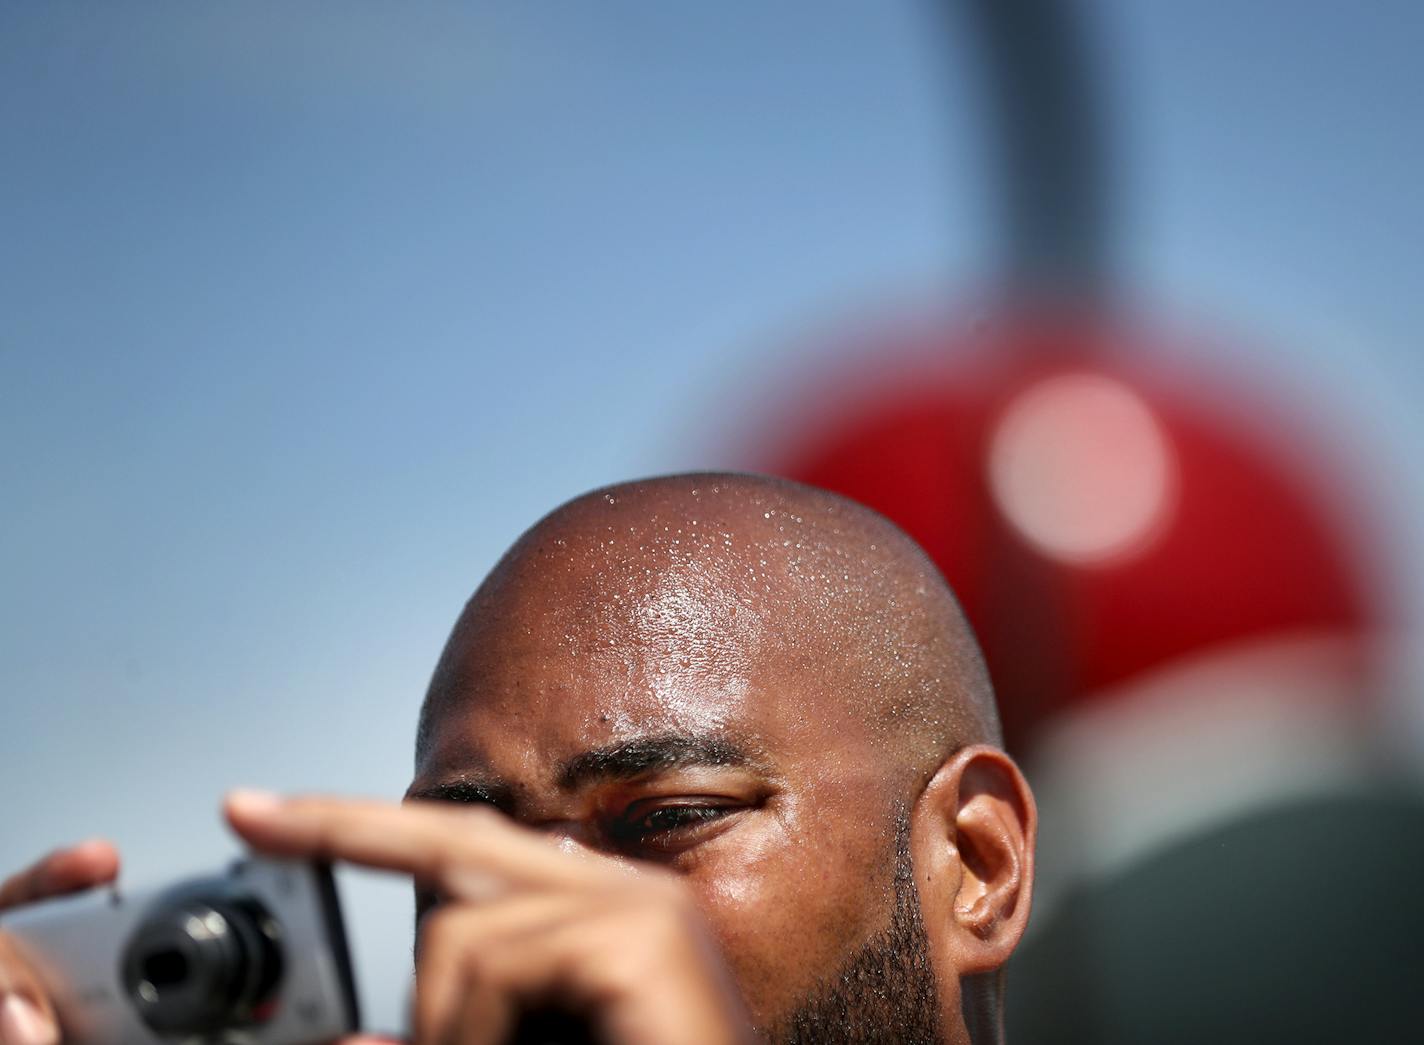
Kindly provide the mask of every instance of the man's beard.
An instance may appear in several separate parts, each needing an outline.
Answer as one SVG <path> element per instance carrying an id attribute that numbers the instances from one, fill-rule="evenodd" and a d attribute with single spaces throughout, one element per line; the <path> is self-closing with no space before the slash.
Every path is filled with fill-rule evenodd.
<path id="1" fill-rule="evenodd" d="M 768 1041 L 792 1045 L 933 1045 L 941 1041 L 938 987 L 929 956 L 929 947 L 910 861 L 908 820 L 902 818 L 897 831 L 893 913 L 890 927 L 859 949 L 834 977 L 813 990 L 800 1006 L 768 1035 Z"/>

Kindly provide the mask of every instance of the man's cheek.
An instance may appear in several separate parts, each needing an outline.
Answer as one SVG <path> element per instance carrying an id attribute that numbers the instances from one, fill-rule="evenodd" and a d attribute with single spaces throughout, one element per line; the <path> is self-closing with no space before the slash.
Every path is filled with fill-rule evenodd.
<path id="1" fill-rule="evenodd" d="M 865 882 L 852 882 L 833 852 L 783 844 L 777 847 L 747 846 L 724 850 L 700 865 L 687 879 L 740 988 L 756 1024 L 764 1026 L 784 1016 L 838 968 L 864 935 L 864 905 L 856 899 Z"/>

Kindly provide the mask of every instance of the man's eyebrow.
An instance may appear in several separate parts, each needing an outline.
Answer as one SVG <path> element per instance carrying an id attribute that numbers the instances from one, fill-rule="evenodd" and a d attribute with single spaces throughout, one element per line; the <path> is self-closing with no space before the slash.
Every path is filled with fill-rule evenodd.
<path id="1" fill-rule="evenodd" d="M 566 761 L 561 767 L 557 783 L 562 790 L 574 790 L 594 780 L 626 780 L 652 772 L 699 766 L 756 766 L 762 761 L 746 749 L 720 737 L 679 734 L 666 734 L 633 739 L 584 752 Z"/>
<path id="2" fill-rule="evenodd" d="M 406 793 L 405 799 L 489 805 L 507 813 L 513 809 L 513 794 L 507 786 L 464 779 L 458 779 L 418 789 L 413 788 Z"/>

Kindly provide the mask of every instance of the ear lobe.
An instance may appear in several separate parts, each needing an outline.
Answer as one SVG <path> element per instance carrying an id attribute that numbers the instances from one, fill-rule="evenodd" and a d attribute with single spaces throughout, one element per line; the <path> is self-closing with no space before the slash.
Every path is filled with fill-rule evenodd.
<path id="1" fill-rule="evenodd" d="M 1036 813 L 1032 793 L 1017 766 L 1002 751 L 984 744 L 962 749 L 940 768 L 917 803 L 915 832 L 917 856 L 927 860 L 920 884 L 927 931 L 940 936 L 946 955 L 960 975 L 989 972 L 1002 966 L 1019 942 L 1026 927 L 1031 900 Z"/>

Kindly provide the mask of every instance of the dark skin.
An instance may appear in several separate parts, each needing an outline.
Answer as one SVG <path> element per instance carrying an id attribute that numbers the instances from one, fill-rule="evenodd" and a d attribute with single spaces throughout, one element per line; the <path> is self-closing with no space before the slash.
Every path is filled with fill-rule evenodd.
<path id="1" fill-rule="evenodd" d="M 998 749 L 988 684 L 956 605 L 918 549 L 877 515 L 816 490 L 747 476 L 682 476 L 613 488 L 572 501 L 521 538 L 468 604 L 437 667 L 422 715 L 415 777 L 404 805 L 235 795 L 227 809 L 232 825 L 253 847 L 273 853 L 332 857 L 412 874 L 421 915 L 414 1028 L 417 1041 L 504 1041 L 527 1009 L 557 1004 L 617 1043 L 726 1042 L 793 1037 L 817 999 L 841 990 L 839 1021 L 874 1023 L 845 1040 L 867 1040 L 893 1026 L 894 979 L 873 998 L 856 998 L 844 972 L 893 936 L 893 911 L 915 908 L 932 1010 L 924 1032 L 950 1042 L 998 1040 L 996 974 L 1020 938 L 1028 915 L 1034 826 L 1033 800 L 1016 766 Z"/>

